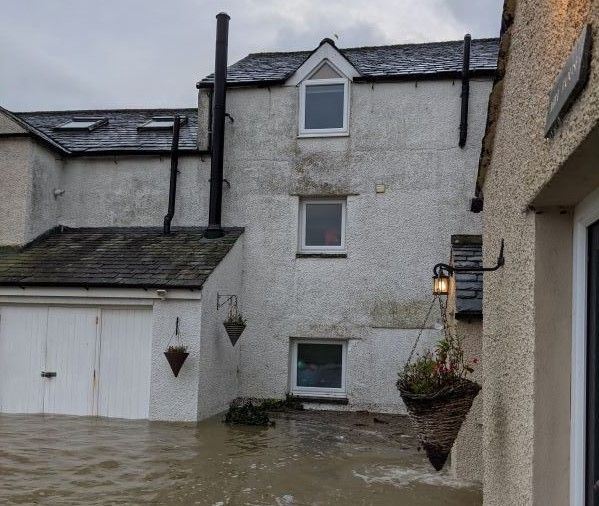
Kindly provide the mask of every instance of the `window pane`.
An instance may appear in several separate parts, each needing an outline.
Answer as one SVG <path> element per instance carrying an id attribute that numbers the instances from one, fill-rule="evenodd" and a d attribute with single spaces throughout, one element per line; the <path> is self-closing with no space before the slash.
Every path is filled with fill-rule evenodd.
<path id="1" fill-rule="evenodd" d="M 311 129 L 343 128 L 344 98 L 344 84 L 333 84 L 331 85 L 314 85 L 305 87 L 305 129 Z"/>
<path id="2" fill-rule="evenodd" d="M 82 129 L 86 129 L 90 127 L 95 124 L 98 120 L 92 120 L 88 121 L 69 121 L 69 122 L 59 126 L 61 127 L 59 128 L 71 129 L 75 129 L 79 128 Z"/>
<path id="3" fill-rule="evenodd" d="M 305 246 L 341 246 L 342 220 L 342 203 L 306 203 L 305 208 Z"/>
<path id="4" fill-rule="evenodd" d="M 297 361 L 297 387 L 330 388 L 342 388 L 342 345 L 316 344 L 298 344 Z"/>

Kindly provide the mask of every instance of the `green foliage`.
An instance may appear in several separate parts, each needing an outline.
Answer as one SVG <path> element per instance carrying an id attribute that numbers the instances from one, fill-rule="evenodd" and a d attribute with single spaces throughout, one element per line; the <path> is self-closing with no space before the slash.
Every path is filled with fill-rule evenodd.
<path id="1" fill-rule="evenodd" d="M 187 351 L 187 347 L 183 345 L 171 345 L 167 347 L 167 352 L 173 352 L 182 353 L 186 353 Z"/>
<path id="2" fill-rule="evenodd" d="M 267 426 L 272 425 L 267 411 L 260 405 L 256 405 L 250 398 L 241 402 L 233 402 L 230 406 L 225 418 L 225 423 L 233 424 L 246 425 Z"/>
<path id="3" fill-rule="evenodd" d="M 239 312 L 236 314 L 229 314 L 227 318 L 224 323 L 232 323 L 240 325 L 246 325 L 246 321 Z"/>
<path id="4" fill-rule="evenodd" d="M 398 375 L 397 388 L 403 391 L 415 394 L 428 395 L 433 394 L 443 389 L 457 384 L 469 374 L 473 372 L 472 364 L 477 364 L 477 358 L 470 363 L 466 363 L 464 359 L 464 352 L 461 345 L 461 340 L 448 335 L 438 341 L 434 351 L 427 351 L 423 354 L 418 356 L 413 362 L 408 363 Z"/>

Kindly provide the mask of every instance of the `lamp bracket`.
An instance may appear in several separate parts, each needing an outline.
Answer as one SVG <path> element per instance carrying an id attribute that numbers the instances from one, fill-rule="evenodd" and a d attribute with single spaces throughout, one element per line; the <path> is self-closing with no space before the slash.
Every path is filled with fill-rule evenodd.
<path id="1" fill-rule="evenodd" d="M 505 264 L 504 251 L 504 241 L 502 238 L 501 242 L 500 251 L 497 260 L 496 265 L 492 267 L 456 267 L 443 263 L 439 263 L 434 266 L 433 271 L 434 277 L 437 277 L 445 272 L 451 276 L 457 272 L 468 272 L 472 273 L 479 272 L 489 272 L 496 271 Z"/>

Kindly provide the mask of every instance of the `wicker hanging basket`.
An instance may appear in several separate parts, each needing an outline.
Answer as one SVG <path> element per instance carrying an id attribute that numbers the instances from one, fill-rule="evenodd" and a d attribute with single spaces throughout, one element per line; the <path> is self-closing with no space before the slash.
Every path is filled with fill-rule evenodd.
<path id="1" fill-rule="evenodd" d="M 435 470 L 440 471 L 444 466 L 464 420 L 470 409 L 474 399 L 481 389 L 480 385 L 467 379 L 462 379 L 460 383 L 454 386 L 445 388 L 431 395 L 421 395 L 402 390 L 401 386 L 397 386 L 401 396 L 407 408 L 409 416 L 414 426 L 419 440 Z"/>
<path id="2" fill-rule="evenodd" d="M 236 320 L 225 320 L 223 323 L 230 340 L 233 346 L 234 346 L 245 329 L 246 325 L 242 321 Z"/>

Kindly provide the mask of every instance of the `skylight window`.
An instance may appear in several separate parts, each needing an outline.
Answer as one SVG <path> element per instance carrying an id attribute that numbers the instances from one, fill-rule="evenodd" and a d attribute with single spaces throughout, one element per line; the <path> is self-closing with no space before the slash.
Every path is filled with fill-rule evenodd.
<path id="1" fill-rule="evenodd" d="M 56 130 L 87 131 L 91 131 L 103 125 L 108 123 L 108 119 L 103 117 L 74 117 L 69 120 L 61 124 L 57 125 L 54 129 Z"/>
<path id="2" fill-rule="evenodd" d="M 138 130 L 168 130 L 173 128 L 174 122 L 174 116 L 157 116 L 152 118 L 144 123 L 138 126 Z M 180 116 L 180 125 L 183 125 L 187 123 L 187 116 Z"/>

